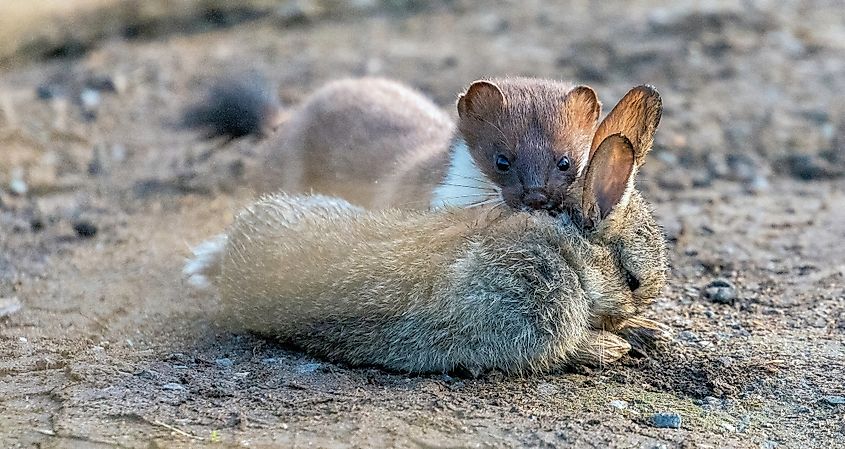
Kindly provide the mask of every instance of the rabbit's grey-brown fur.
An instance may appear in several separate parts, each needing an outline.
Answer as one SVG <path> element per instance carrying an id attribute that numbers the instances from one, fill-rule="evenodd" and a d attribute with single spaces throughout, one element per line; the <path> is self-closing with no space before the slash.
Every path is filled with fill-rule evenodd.
<path id="1" fill-rule="evenodd" d="M 566 217 L 472 209 L 419 212 L 392 210 L 368 213 L 335 199 L 278 195 L 264 198 L 237 216 L 213 262 L 202 272 L 211 275 L 224 307 L 224 317 L 252 331 L 291 341 L 312 354 L 356 365 L 377 365 L 400 371 L 415 372 L 450 371 L 461 367 L 475 373 L 494 367 L 509 372 L 543 371 L 567 363 L 597 364 L 614 360 L 629 350 L 628 344 L 616 335 L 658 294 L 665 280 L 665 251 L 659 229 L 640 196 L 633 191 L 624 208 L 618 209 L 618 222 L 586 234 Z M 632 293 L 626 281 L 626 270 L 641 279 L 641 287 Z"/>
<path id="2" fill-rule="evenodd" d="M 413 372 L 450 371 L 461 367 L 474 373 L 495 367 L 509 372 L 543 370 L 574 361 L 594 363 L 616 359 L 627 351 L 627 343 L 591 325 L 602 321 L 594 310 L 633 311 L 624 276 L 612 250 L 592 243 L 567 219 L 521 213 L 499 216 L 493 211 L 467 209 L 425 213 L 395 210 L 367 213 L 354 209 L 315 204 L 321 197 L 279 196 L 266 197 L 240 214 L 231 228 L 219 262 L 219 275 L 213 280 L 225 307 L 224 315 L 250 330 L 288 340 L 317 355 L 355 365 L 380 365 L 394 370 Z"/>

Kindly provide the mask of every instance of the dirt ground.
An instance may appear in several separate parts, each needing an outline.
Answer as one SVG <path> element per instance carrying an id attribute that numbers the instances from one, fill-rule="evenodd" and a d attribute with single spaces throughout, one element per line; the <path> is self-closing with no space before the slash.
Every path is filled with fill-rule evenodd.
<path id="1" fill-rule="evenodd" d="M 845 447 L 845 110 L 845 15 L 838 0 L 720 2 L 680 1 L 667 6 L 653 0 L 626 2 L 455 2 L 377 2 L 352 14 L 287 9 L 214 28 L 104 40 L 76 57 L 36 59 L 0 70 L 0 353 L 0 446 L 5 447 L 396 447 L 657 447 L 822 448 Z M 649 316 L 672 326 L 673 338 L 667 345 L 610 366 L 515 379 L 493 372 L 476 379 L 445 375 L 413 376 L 335 365 L 215 324 L 215 298 L 191 290 L 179 274 L 189 247 L 224 229 L 235 211 L 252 198 L 243 174 L 260 148 L 250 137 L 230 143 L 210 142 L 176 125 L 184 107 L 201 97 L 216 76 L 254 70 L 277 84 L 281 101 L 292 106 L 318 85 L 341 76 L 384 75 L 416 85 L 451 112 L 456 93 L 471 80 L 486 75 L 517 74 L 572 79 L 592 85 L 610 106 L 631 86 L 645 82 L 658 86 L 666 106 L 655 148 L 640 177 L 640 187 L 655 205 L 670 241 L 670 284 Z M 702 287 L 717 278 L 731 283 L 736 295 L 723 305 L 702 296 Z M 657 412 L 679 413 L 681 429 L 654 428 L 649 419 Z"/>

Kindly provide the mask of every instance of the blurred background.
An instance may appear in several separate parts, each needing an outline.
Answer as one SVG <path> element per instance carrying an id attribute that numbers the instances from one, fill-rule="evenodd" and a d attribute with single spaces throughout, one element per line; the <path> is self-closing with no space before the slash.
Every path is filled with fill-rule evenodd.
<path id="1" fill-rule="evenodd" d="M 255 73 L 270 81 L 284 105 L 292 105 L 325 81 L 346 76 L 378 75 L 396 78 L 420 88 L 451 112 L 456 94 L 471 81 L 483 76 L 524 75 L 572 80 L 595 87 L 608 110 L 631 85 L 651 83 L 661 91 L 666 106 L 649 177 L 661 190 L 703 188 L 717 178 L 742 183 L 750 193 L 766 189 L 774 176 L 807 180 L 840 177 L 845 171 L 842 94 L 845 90 L 845 15 L 839 0 L 649 1 L 610 2 L 562 1 L 253 0 L 238 2 L 207 0 L 6 0 L 0 15 L 0 145 L 0 185 L 5 193 L 46 190 L 77 182 L 109 164 L 116 171 L 131 160 L 131 174 L 120 182 L 142 183 L 177 176 L 183 188 L 212 189 L 184 184 L 192 175 L 183 160 L 198 144 L 176 127 L 180 109 L 199 99 L 216 77 Z"/>
<path id="2" fill-rule="evenodd" d="M 842 438 L 845 272 L 841 249 L 845 234 L 845 7 L 842 0 L 633 1 L 313 0 L 0 0 L 0 441 L 13 434 L 7 446 L 51 445 L 57 441 L 127 447 L 179 447 L 173 442 L 244 438 L 253 448 L 314 440 L 326 447 L 453 447 L 462 446 L 581 447 L 834 447 Z M 521 75 L 570 80 L 595 87 L 607 112 L 628 89 L 644 82 L 658 87 L 665 107 L 654 148 L 638 180 L 670 240 L 671 280 L 651 315 L 678 332 L 669 349 L 592 371 L 526 380 L 456 379 L 449 376 L 404 376 L 325 364 L 251 336 L 214 332 L 209 295 L 186 288 L 179 274 L 189 247 L 218 233 L 253 195 L 245 186 L 261 139 L 211 139 L 182 125 L 184 110 L 202 100 L 220 78 L 243 77 L 266 80 L 270 96 L 289 109 L 329 79 L 368 75 L 394 78 L 420 89 L 453 115 L 457 94 L 479 77 Z M 681 430 L 655 429 L 645 418 L 668 409 L 684 416 Z M 729 292 L 719 304 L 703 294 L 709 282 Z M 160 444 L 141 445 L 152 436 L 165 438 Z"/>

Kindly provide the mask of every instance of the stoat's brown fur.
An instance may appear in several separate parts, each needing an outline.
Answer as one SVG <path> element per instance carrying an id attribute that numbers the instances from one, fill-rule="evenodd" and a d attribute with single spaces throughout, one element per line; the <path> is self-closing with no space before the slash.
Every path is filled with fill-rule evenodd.
<path id="1" fill-rule="evenodd" d="M 562 204 L 570 187 L 586 165 L 592 138 L 600 112 L 600 106 L 593 89 L 544 79 L 514 78 L 476 81 L 459 97 L 457 127 L 445 113 L 419 92 L 394 81 L 375 78 L 337 80 L 318 90 L 294 111 L 276 135 L 262 146 L 266 159 L 253 175 L 260 191 L 313 192 L 343 197 L 354 203 L 371 209 L 391 207 L 418 209 L 446 205 L 463 206 L 502 201 L 515 210 L 555 209 Z M 508 163 L 505 171 L 496 163 L 501 157 Z"/>
<path id="2" fill-rule="evenodd" d="M 440 181 L 448 165 L 448 150 L 455 128 L 449 116 L 419 92 L 394 81 L 376 78 L 336 80 L 317 90 L 295 109 L 275 135 L 260 146 L 264 159 L 251 177 L 260 192 L 284 191 L 305 193 L 312 192 L 341 197 L 355 204 L 370 208 L 399 207 L 420 209 L 428 207 L 430 193 Z"/>

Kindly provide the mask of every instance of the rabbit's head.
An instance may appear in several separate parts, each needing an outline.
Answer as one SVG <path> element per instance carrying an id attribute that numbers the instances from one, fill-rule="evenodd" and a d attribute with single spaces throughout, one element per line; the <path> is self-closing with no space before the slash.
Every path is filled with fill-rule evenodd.
<path id="1" fill-rule="evenodd" d="M 574 208 L 590 241 L 608 249 L 608 255 L 599 259 L 602 273 L 615 273 L 610 276 L 603 276 L 600 281 L 605 294 L 595 296 L 594 311 L 598 312 L 601 327 L 614 328 L 624 320 L 637 315 L 659 295 L 666 281 L 667 262 L 666 247 L 662 229 L 655 219 L 649 206 L 634 187 L 635 177 L 652 145 L 654 133 L 661 117 L 662 105 L 658 92 L 650 86 L 639 86 L 628 92 L 600 124 L 594 137 L 589 164 L 583 178 L 581 201 Z"/>

